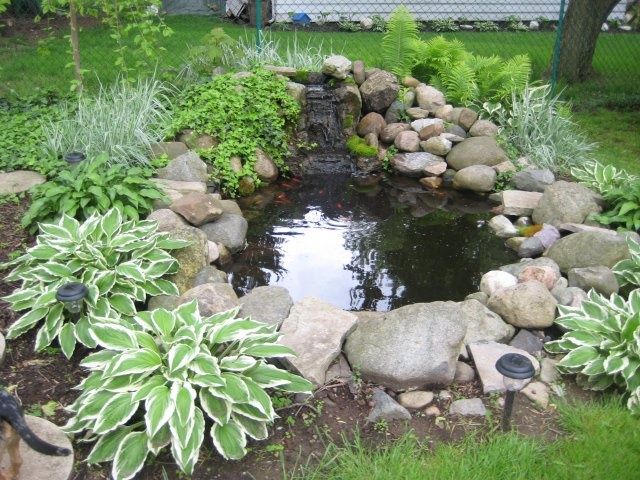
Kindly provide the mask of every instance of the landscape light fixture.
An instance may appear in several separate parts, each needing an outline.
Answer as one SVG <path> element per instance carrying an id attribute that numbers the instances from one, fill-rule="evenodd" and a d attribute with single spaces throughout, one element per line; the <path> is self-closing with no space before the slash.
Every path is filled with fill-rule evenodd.
<path id="1" fill-rule="evenodd" d="M 89 291 L 83 283 L 71 282 L 73 283 L 67 283 L 58 288 L 56 295 L 56 299 L 64 304 L 64 306 L 74 317 L 78 317 L 82 310 L 84 299 Z"/>
<path id="2" fill-rule="evenodd" d="M 510 429 L 510 421 L 512 413 L 515 394 L 527 385 L 534 375 L 535 371 L 533 364 L 526 356 L 515 353 L 508 353 L 499 358 L 496 364 L 496 369 L 503 375 L 503 379 L 506 390 L 506 395 L 502 421 L 502 430 L 506 432 Z"/>
<path id="3" fill-rule="evenodd" d="M 76 166 L 80 163 L 86 159 L 86 157 L 83 153 L 75 151 L 71 151 L 64 155 L 64 159 L 69 165 L 72 168 Z"/>

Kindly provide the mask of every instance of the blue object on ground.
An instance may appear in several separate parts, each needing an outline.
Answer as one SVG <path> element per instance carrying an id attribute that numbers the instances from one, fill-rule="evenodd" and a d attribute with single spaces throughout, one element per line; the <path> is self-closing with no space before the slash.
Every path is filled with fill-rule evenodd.
<path id="1" fill-rule="evenodd" d="M 299 25 L 306 26 L 310 24 L 311 20 L 310 16 L 305 13 L 302 12 L 298 13 L 294 13 L 291 18 L 293 23 Z"/>

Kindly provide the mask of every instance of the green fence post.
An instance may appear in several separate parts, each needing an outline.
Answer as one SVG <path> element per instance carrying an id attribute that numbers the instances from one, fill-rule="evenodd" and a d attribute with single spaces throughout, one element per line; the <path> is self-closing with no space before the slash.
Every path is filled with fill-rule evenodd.
<path id="1" fill-rule="evenodd" d="M 551 79 L 551 91 L 552 95 L 555 95 L 558 78 L 558 72 L 560 57 L 562 46 L 562 41 L 564 22 L 565 0 L 561 0 L 557 27 L 552 64 Z"/>
<path id="2" fill-rule="evenodd" d="M 258 52 L 261 52 L 262 42 L 263 19 L 262 0 L 256 0 L 256 12 L 255 10 L 256 18 L 256 45 Z"/>

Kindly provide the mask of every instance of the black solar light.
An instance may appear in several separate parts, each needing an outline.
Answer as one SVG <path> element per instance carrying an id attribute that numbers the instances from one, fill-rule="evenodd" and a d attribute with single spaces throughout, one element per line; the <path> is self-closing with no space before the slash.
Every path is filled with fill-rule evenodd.
<path id="1" fill-rule="evenodd" d="M 523 355 L 512 353 L 501 356 L 496 363 L 496 369 L 503 375 L 503 379 L 506 390 L 506 395 L 502 421 L 502 430 L 507 432 L 510 428 L 510 421 L 512 413 L 515 394 L 527 385 L 536 372 L 531 361 Z"/>
<path id="2" fill-rule="evenodd" d="M 82 310 L 84 299 L 89 291 L 83 283 L 72 282 L 74 283 L 66 283 L 57 290 L 56 295 L 56 299 L 64 304 L 64 306 L 73 316 L 78 316 Z"/>
<path id="3" fill-rule="evenodd" d="M 72 168 L 76 166 L 80 163 L 86 159 L 86 157 L 83 153 L 75 151 L 72 151 L 64 155 L 64 159 L 69 165 Z"/>

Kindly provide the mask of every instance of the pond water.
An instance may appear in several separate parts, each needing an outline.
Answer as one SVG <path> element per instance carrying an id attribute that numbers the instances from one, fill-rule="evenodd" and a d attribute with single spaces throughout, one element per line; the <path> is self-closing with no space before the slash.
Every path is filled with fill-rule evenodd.
<path id="1" fill-rule="evenodd" d="M 467 294 L 477 291 L 482 274 L 500 265 L 517 261 L 516 257 L 485 225 L 491 206 L 476 196 L 466 196 L 456 192 L 427 192 L 414 180 L 396 177 L 385 180 L 379 185 L 367 188 L 359 187 L 349 175 L 313 175 L 309 177 L 285 181 L 243 201 L 243 208 L 249 221 L 248 247 L 234 258 L 234 263 L 227 268 L 232 285 L 240 296 L 258 286 L 277 285 L 287 288 L 295 301 L 311 294 L 342 309 L 388 311 L 411 303 L 441 300 L 462 300 Z"/>

